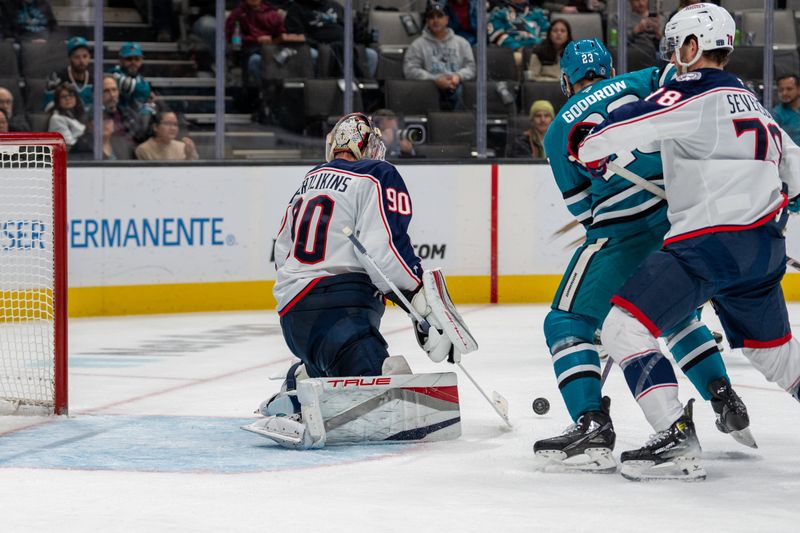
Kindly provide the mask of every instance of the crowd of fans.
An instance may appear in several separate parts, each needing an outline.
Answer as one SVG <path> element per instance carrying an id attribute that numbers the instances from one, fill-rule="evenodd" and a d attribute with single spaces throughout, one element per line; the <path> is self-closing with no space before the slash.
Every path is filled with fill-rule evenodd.
<path id="1" fill-rule="evenodd" d="M 102 90 L 102 110 L 93 109 L 92 47 L 85 37 L 64 35 L 47 0 L 0 0 L 0 40 L 19 44 L 59 40 L 66 43 L 65 65 L 49 74 L 41 101 L 41 111 L 47 113 L 46 129 L 62 133 L 73 156 L 92 158 L 95 126 L 102 128 L 102 152 L 105 159 L 191 160 L 199 157 L 195 144 L 185 133 L 186 120 L 156 93 L 147 78 L 147 62 L 140 42 L 125 42 L 118 47 L 117 64 L 105 71 Z M 560 81 L 559 57 L 574 34 L 568 21 L 557 17 L 559 13 L 599 13 L 610 46 L 617 39 L 615 13 L 608 12 L 602 0 L 429 0 L 421 14 L 422 26 L 410 21 L 405 31 L 414 36 L 402 57 L 402 75 L 409 80 L 431 80 L 438 90 L 440 111 L 470 111 L 464 97 L 464 84 L 476 78 L 475 46 L 479 9 L 486 8 L 488 46 L 512 50 L 517 76 L 513 83 Z M 189 0 L 193 10 L 185 21 L 190 29 L 198 75 L 224 65 L 228 89 L 240 90 L 234 104 L 266 124 L 298 130 L 304 126 L 282 124 L 280 113 L 269 112 L 285 105 L 284 94 L 274 89 L 276 81 L 265 76 L 265 62 L 281 64 L 300 60 L 297 46 L 307 47 L 310 58 L 310 77 L 342 77 L 344 70 L 344 9 L 338 0 L 227 0 L 224 25 L 226 48 L 224 62 L 215 57 L 215 0 Z M 370 9 L 406 11 L 419 4 L 414 0 L 408 0 L 407 7 L 395 0 L 381 7 L 381 0 L 354 0 L 354 75 L 361 80 L 375 80 L 381 59 L 378 32 L 367 23 Z M 511 93 L 514 113 L 529 111 L 530 127 L 518 135 L 509 127 L 504 151 L 497 156 L 544 158 L 541 141 L 559 106 L 540 99 L 525 110 L 516 87 Z M 656 63 L 658 44 L 667 15 L 656 13 L 648 0 L 627 0 L 629 7 L 625 37 L 629 45 L 644 51 Z M 364 105 L 384 132 L 390 157 L 415 157 L 414 144 L 407 138 L 396 138 L 403 125 L 403 109 L 388 110 L 380 97 Z M 787 76 L 777 80 L 781 102 L 775 109 L 776 118 L 795 138 L 800 137 L 800 97 L 797 76 Z M 15 87 L 0 87 L 0 131 L 31 131 L 31 125 L 22 106 L 14 102 Z M 177 40 L 177 13 L 164 6 L 172 2 L 153 2 L 151 22 L 156 41 Z M 229 73 L 239 70 L 241 76 L 233 79 Z M 681 7 L 698 0 L 681 0 Z"/>

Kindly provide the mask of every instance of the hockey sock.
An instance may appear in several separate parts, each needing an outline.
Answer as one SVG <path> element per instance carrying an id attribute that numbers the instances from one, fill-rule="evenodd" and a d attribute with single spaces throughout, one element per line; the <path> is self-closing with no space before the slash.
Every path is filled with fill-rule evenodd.
<path id="1" fill-rule="evenodd" d="M 682 415 L 683 408 L 677 399 L 678 391 L 677 381 L 670 362 L 658 351 L 649 351 L 644 353 L 632 355 L 620 362 L 628 386 L 652 427 L 657 431 L 661 431 L 667 428 Z"/>
<path id="2" fill-rule="evenodd" d="M 700 321 L 693 319 L 679 325 L 666 333 L 667 346 L 684 374 L 687 376 L 703 399 L 707 401 L 711 399 L 708 384 L 723 377 L 729 382 L 727 372 L 716 342 L 710 330 Z"/>
<path id="3" fill-rule="evenodd" d="M 571 417 L 574 422 L 585 412 L 601 410 L 601 375 L 600 360 L 594 341 L 597 324 L 588 317 L 555 309 L 545 317 L 544 330 L 559 388 Z"/>
<path id="4" fill-rule="evenodd" d="M 599 355 L 593 342 L 585 341 L 576 341 L 557 345 L 552 355 L 552 359 L 559 388 L 571 417 L 575 421 L 585 412 L 601 410 L 601 372 Z"/>

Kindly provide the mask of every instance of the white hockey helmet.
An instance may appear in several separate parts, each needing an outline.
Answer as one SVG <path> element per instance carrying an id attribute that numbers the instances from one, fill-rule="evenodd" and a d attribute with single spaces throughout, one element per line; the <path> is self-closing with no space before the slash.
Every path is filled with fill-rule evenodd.
<path id="1" fill-rule="evenodd" d="M 735 21 L 727 10 L 717 5 L 709 3 L 701 3 L 688 6 L 680 10 L 667 22 L 661 44 L 661 57 L 669 62 L 674 51 L 677 65 L 686 69 L 696 63 L 705 51 L 719 49 L 734 50 Z M 686 63 L 680 56 L 680 48 L 691 35 L 696 37 L 699 50 L 694 58 Z"/>
<path id="2" fill-rule="evenodd" d="M 329 163 L 338 152 L 349 152 L 358 160 L 366 159 L 383 160 L 385 155 L 385 148 L 380 130 L 374 126 L 368 117 L 362 113 L 351 113 L 341 118 L 336 124 L 328 135 L 326 141 L 326 159 Z"/>

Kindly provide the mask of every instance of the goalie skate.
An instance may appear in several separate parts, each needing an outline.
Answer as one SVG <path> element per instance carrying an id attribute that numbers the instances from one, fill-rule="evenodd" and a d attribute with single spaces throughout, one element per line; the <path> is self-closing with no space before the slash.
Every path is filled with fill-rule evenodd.
<path id="1" fill-rule="evenodd" d="M 586 412 L 561 435 L 538 441 L 534 445 L 534 467 L 538 470 L 546 472 L 560 472 L 575 471 L 601 473 L 612 473 L 616 471 L 617 465 L 612 453 L 615 441 L 615 435 L 609 413 L 610 399 L 606 397 L 603 400 L 602 411 Z"/>
<path id="2" fill-rule="evenodd" d="M 303 450 L 314 447 L 315 442 L 306 425 L 302 421 L 301 416 L 298 414 L 287 416 L 270 416 L 262 418 L 248 425 L 240 426 L 243 430 L 254 433 L 272 440 L 286 448 Z"/>
<path id="3" fill-rule="evenodd" d="M 686 406 L 683 415 L 668 428 L 652 436 L 645 445 L 640 449 L 623 452 L 621 458 L 621 475 L 627 479 L 634 481 L 672 480 L 695 481 L 705 480 L 707 473 L 698 460 L 701 450 L 692 419 L 692 405 L 695 400 L 690 400 Z"/>

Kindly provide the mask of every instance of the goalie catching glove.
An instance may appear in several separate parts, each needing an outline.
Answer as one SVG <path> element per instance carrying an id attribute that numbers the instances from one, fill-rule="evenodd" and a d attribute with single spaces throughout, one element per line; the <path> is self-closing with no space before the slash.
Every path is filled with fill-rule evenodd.
<path id="1" fill-rule="evenodd" d="M 429 325 L 427 331 L 424 324 L 413 318 L 414 328 L 418 343 L 433 362 L 441 362 L 446 359 L 452 363 L 458 363 L 462 354 L 471 352 L 477 349 L 477 344 L 449 296 L 446 285 L 444 275 L 440 269 L 423 272 L 423 285 L 410 302 L 415 309 Z"/>

